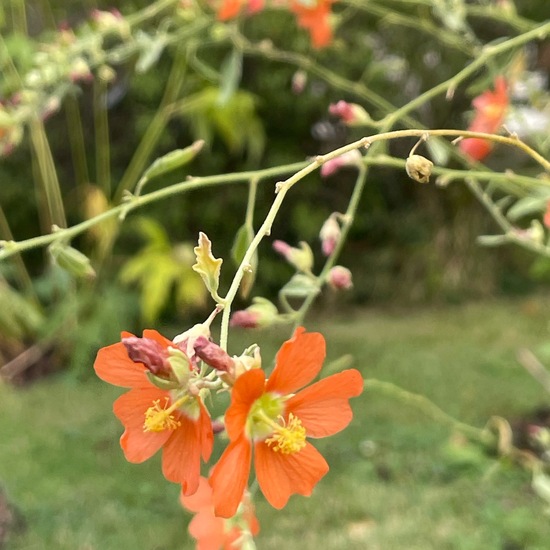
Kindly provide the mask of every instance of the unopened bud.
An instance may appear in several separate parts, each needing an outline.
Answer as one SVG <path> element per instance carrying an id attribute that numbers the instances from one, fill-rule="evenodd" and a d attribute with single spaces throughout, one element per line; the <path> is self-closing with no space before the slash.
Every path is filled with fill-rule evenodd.
<path id="1" fill-rule="evenodd" d="M 235 373 L 236 377 L 250 370 L 260 368 L 262 367 L 262 362 L 259 345 L 254 344 L 248 348 L 239 356 L 234 356 L 235 362 Z"/>
<path id="2" fill-rule="evenodd" d="M 253 300 L 253 304 L 246 309 L 234 312 L 231 318 L 230 326 L 246 328 L 260 328 L 273 325 L 277 321 L 278 315 L 277 307 L 273 303 L 266 299 L 261 297 L 255 297 Z"/>
<path id="3" fill-rule="evenodd" d="M 433 164 L 430 160 L 420 155 L 413 154 L 408 157 L 406 161 L 406 172 L 410 178 L 420 183 L 428 183 Z"/>
<path id="4" fill-rule="evenodd" d="M 82 82 L 80 81 L 88 82 L 93 79 L 93 76 L 88 63 L 81 57 L 77 57 L 71 64 L 69 72 L 69 76 L 72 82 Z"/>
<path id="5" fill-rule="evenodd" d="M 95 28 L 101 32 L 111 32 L 120 34 L 122 36 L 129 36 L 130 28 L 128 23 L 117 9 L 112 9 L 108 11 L 95 9 L 91 13 L 91 17 L 94 24 Z"/>
<path id="6" fill-rule="evenodd" d="M 327 281 L 331 287 L 337 290 L 348 289 L 353 286 L 352 279 L 352 275 L 350 270 L 340 265 L 332 267 L 328 275 Z"/>
<path id="7" fill-rule="evenodd" d="M 155 340 L 148 338 L 143 338 L 132 336 L 121 339 L 126 349 L 129 357 L 133 361 L 143 363 L 147 370 L 156 375 L 161 375 L 169 376 L 171 372 L 169 365 L 167 361 L 168 355 L 165 349 Z"/>
<path id="8" fill-rule="evenodd" d="M 545 238 L 545 231 L 543 225 L 537 220 L 532 220 L 530 226 L 529 231 L 530 237 L 532 241 L 539 245 L 543 243 Z"/>
<path id="9" fill-rule="evenodd" d="M 319 236 L 322 246 L 322 251 L 325 256 L 330 256 L 336 248 L 341 235 L 341 230 L 335 214 L 332 214 L 324 223 L 320 231 Z"/>
<path id="10" fill-rule="evenodd" d="M 174 338 L 173 341 L 176 346 L 183 351 L 183 352 L 189 359 L 193 368 L 197 368 L 198 357 L 194 348 L 194 345 L 198 338 L 205 337 L 203 338 L 210 339 L 210 327 L 211 319 L 209 319 L 204 323 L 196 324 L 191 328 Z"/>
<path id="11" fill-rule="evenodd" d="M 96 275 L 95 271 L 91 265 L 89 258 L 79 251 L 70 246 L 60 242 L 57 242 L 50 245 L 49 250 L 52 257 L 56 264 L 77 278 L 94 279 Z"/>
<path id="12" fill-rule="evenodd" d="M 327 177 L 342 169 L 340 168 L 351 166 L 359 166 L 362 161 L 362 154 L 356 149 L 354 149 L 337 157 L 326 161 L 322 166 L 320 172 L 322 177 Z"/>
<path id="13" fill-rule="evenodd" d="M 354 103 L 349 103 L 343 100 L 341 100 L 336 103 L 329 105 L 329 113 L 340 118 L 344 122 L 349 125 L 359 125 L 371 123 L 371 119 L 369 115 L 363 107 Z"/>
<path id="14" fill-rule="evenodd" d="M 224 431 L 225 429 L 225 425 L 223 421 L 219 419 L 215 419 L 211 421 L 212 427 L 212 431 L 214 435 L 216 435 Z"/>
<path id="15" fill-rule="evenodd" d="M 292 83 L 291 87 L 293 93 L 297 95 L 301 94 L 304 90 L 307 83 L 307 73 L 301 70 L 297 70 L 294 74 L 292 78 Z"/>
<path id="16" fill-rule="evenodd" d="M 201 336 L 195 340 L 194 349 L 198 357 L 208 365 L 219 371 L 232 372 L 234 368 L 234 360 L 219 346 L 205 337 Z"/>
<path id="17" fill-rule="evenodd" d="M 240 310 L 234 312 L 231 318 L 230 324 L 232 327 L 251 328 L 258 328 L 260 325 L 260 313 L 258 312 L 246 310 Z"/>
<path id="18" fill-rule="evenodd" d="M 202 149 L 204 145 L 204 140 L 198 140 L 191 145 L 185 148 L 172 151 L 154 161 L 150 167 L 144 173 L 143 178 L 148 180 L 158 176 L 177 169 L 187 164 L 193 160 Z"/>
<path id="19" fill-rule="evenodd" d="M 275 240 L 273 243 L 273 248 L 287 260 L 292 265 L 299 271 L 307 273 L 311 271 L 314 259 L 312 251 L 308 244 L 303 241 L 299 243 L 300 248 L 295 248 L 280 240 Z"/>

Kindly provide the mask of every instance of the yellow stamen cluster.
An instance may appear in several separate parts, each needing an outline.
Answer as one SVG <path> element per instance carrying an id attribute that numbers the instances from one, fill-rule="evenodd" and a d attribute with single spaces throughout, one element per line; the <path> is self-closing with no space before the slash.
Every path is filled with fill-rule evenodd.
<path id="1" fill-rule="evenodd" d="M 272 436 L 264 440 L 272 450 L 284 454 L 293 454 L 298 452 L 306 446 L 306 430 L 303 426 L 299 418 L 290 413 L 286 423 L 282 417 L 279 418 L 282 424 L 276 428 Z"/>
<path id="2" fill-rule="evenodd" d="M 166 396 L 164 406 L 161 406 L 160 399 L 154 401 L 152 406 L 145 413 L 145 419 L 143 427 L 145 432 L 161 432 L 165 430 L 173 430 L 180 426 L 180 421 L 175 418 L 172 414 L 174 410 L 174 407 L 168 407 L 170 400 Z"/>

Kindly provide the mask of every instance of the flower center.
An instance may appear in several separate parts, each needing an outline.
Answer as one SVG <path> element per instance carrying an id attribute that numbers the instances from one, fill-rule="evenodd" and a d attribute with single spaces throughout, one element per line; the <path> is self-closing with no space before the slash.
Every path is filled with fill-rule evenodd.
<path id="1" fill-rule="evenodd" d="M 161 432 L 167 430 L 174 430 L 182 424 L 173 413 L 189 399 L 189 395 L 185 395 L 170 405 L 170 399 L 167 395 L 164 399 L 164 404 L 162 404 L 160 399 L 153 401 L 153 406 L 149 407 L 145 413 L 145 418 L 143 426 L 144 432 Z"/>
<path id="2" fill-rule="evenodd" d="M 245 433 L 250 440 L 263 441 L 275 452 L 283 454 L 293 454 L 302 450 L 306 444 L 306 430 L 300 419 L 290 412 L 285 420 L 285 402 L 287 398 L 276 394 L 266 393 L 254 402 L 251 408 L 246 422 Z"/>
<path id="3" fill-rule="evenodd" d="M 280 452 L 283 454 L 293 454 L 298 452 L 306 446 L 306 430 L 303 426 L 301 420 L 290 412 L 287 422 L 281 415 L 279 418 L 281 425 L 277 425 L 274 432 L 269 438 L 265 439 L 265 443 L 275 452 Z"/>

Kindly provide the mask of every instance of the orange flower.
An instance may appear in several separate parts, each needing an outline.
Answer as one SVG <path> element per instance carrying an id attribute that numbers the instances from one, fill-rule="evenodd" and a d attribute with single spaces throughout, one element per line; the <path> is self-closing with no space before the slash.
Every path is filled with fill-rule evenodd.
<path id="1" fill-rule="evenodd" d="M 317 48 L 323 47 L 329 44 L 332 39 L 332 30 L 329 22 L 332 0 L 292 0 L 290 8 L 297 15 L 298 25 L 309 30 L 313 46 Z"/>
<path id="2" fill-rule="evenodd" d="M 275 367 L 267 382 L 263 369 L 253 369 L 238 377 L 232 390 L 231 403 L 225 415 L 226 428 L 230 443 L 211 473 L 210 482 L 213 489 L 213 499 L 216 516 L 228 518 L 234 515 L 247 485 L 251 463 L 253 446 L 256 476 L 261 490 L 270 504 L 279 509 L 285 505 L 292 494 L 310 495 L 315 485 L 330 469 L 320 453 L 306 440 L 306 436 L 317 438 L 333 435 L 346 427 L 352 419 L 352 412 L 347 399 L 359 395 L 363 388 L 362 375 L 356 370 L 347 370 L 324 379 L 298 391 L 313 380 L 320 371 L 325 355 L 325 341 L 320 333 L 305 333 L 303 328 L 298 328 L 291 340 L 285 342 L 278 353 Z"/>
<path id="3" fill-rule="evenodd" d="M 231 19 L 237 16 L 242 8 L 243 4 L 247 4 L 248 12 L 251 14 L 262 10 L 264 6 L 264 0 L 224 0 L 218 9 L 217 17 L 221 20 L 226 20 Z"/>
<path id="4" fill-rule="evenodd" d="M 247 495 L 242 499 L 242 505 L 237 516 L 229 520 L 215 516 L 212 500 L 212 490 L 206 478 L 200 477 L 198 491 L 193 495 L 187 496 L 182 492 L 180 496 L 180 502 L 184 508 L 196 514 L 190 523 L 188 529 L 190 534 L 197 542 L 197 550 L 237 550 L 249 538 L 258 534 L 259 530 L 259 524 L 254 512 L 254 508 Z"/>
<path id="5" fill-rule="evenodd" d="M 212 425 L 208 412 L 196 391 L 190 391 L 193 368 L 179 347 L 153 330 L 145 330 L 143 339 L 139 339 L 128 333 L 123 333 L 122 338 L 135 343 L 133 351 L 120 342 L 99 350 L 94 366 L 95 371 L 99 378 L 111 384 L 132 389 L 115 400 L 113 411 L 125 428 L 120 443 L 127 460 L 133 463 L 140 463 L 150 458 L 162 447 L 163 451 L 162 467 L 164 476 L 169 480 L 181 484 L 186 495 L 194 493 L 198 488 L 200 473 L 200 459 L 207 461 L 211 454 L 213 443 Z M 175 356 L 183 367 L 185 383 L 168 379 L 172 374 L 171 365 Z M 167 388 L 162 390 L 153 381 Z"/>
<path id="6" fill-rule="evenodd" d="M 506 80 L 501 75 L 495 79 L 495 92 L 488 90 L 472 100 L 472 104 L 476 111 L 475 117 L 467 130 L 478 132 L 491 133 L 496 133 L 499 129 L 503 122 L 509 103 Z M 490 141 L 478 138 L 468 138 L 463 140 L 458 144 L 461 151 L 473 159 L 478 160 L 484 159 L 492 149 L 493 145 Z"/>

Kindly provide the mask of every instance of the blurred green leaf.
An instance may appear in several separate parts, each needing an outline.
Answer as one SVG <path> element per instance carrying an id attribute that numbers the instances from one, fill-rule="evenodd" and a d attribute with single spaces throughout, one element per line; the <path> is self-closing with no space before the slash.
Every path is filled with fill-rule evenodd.
<path id="1" fill-rule="evenodd" d="M 29 301 L 24 296 L 9 285 L 2 279 L 0 279 L 0 332 L 2 336 L 21 340 L 35 334 L 44 322 L 45 318 L 36 305 Z"/>
<path id="2" fill-rule="evenodd" d="M 510 220 L 514 222 L 526 216 L 540 215 L 546 208 L 550 196 L 528 196 L 517 200 L 512 207 L 508 209 L 506 215 Z"/>
<path id="3" fill-rule="evenodd" d="M 225 103 L 220 104 L 220 89 L 216 87 L 208 87 L 203 90 L 187 98 L 187 102 L 194 107 L 188 111 L 184 110 L 181 115 L 190 122 L 195 138 L 211 143 L 213 135 L 218 135 L 234 155 L 247 151 L 251 162 L 258 162 L 265 147 L 265 135 L 263 124 L 256 111 L 258 101 L 256 97 L 249 92 L 242 90 L 235 91 Z"/>
<path id="4" fill-rule="evenodd" d="M 224 106 L 231 98 L 238 88 L 241 80 L 242 72 L 242 51 L 238 50 L 234 48 L 221 65 L 221 85 L 218 102 L 220 106 Z"/>
<path id="5" fill-rule="evenodd" d="M 136 225 L 137 229 L 144 237 L 147 244 L 122 267 L 120 274 L 121 281 L 126 284 L 137 284 L 141 290 L 140 304 L 142 315 L 145 321 L 150 323 L 157 319 L 160 313 L 168 305 L 173 288 L 175 292 L 175 301 L 179 307 L 199 308 L 204 306 L 206 299 L 206 291 L 191 266 L 194 259 L 192 243 L 180 243 L 172 245 L 164 228 L 156 221 L 146 218 L 140 218 Z"/>
<path id="6" fill-rule="evenodd" d="M 140 52 L 139 57 L 136 63 L 136 71 L 139 73 L 147 72 L 153 65 L 157 63 L 167 43 L 167 35 L 158 32 L 154 37 L 138 29 L 135 34 L 136 43 L 140 46 Z"/>

